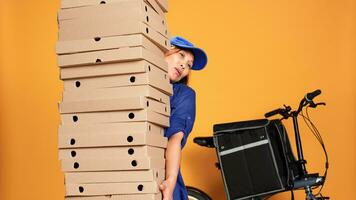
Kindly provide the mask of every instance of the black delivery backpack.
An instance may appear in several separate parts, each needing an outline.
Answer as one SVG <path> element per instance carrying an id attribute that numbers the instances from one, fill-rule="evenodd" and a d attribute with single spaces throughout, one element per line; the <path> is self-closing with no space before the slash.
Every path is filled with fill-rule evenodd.
<path id="1" fill-rule="evenodd" d="M 214 134 L 213 139 L 220 165 L 226 193 L 228 200 L 257 199 L 261 197 L 270 195 L 277 192 L 289 190 L 293 187 L 293 180 L 297 178 L 300 171 L 296 165 L 296 160 L 292 152 L 289 139 L 285 128 L 280 120 L 259 119 L 255 120 L 227 123 L 214 125 Z"/>

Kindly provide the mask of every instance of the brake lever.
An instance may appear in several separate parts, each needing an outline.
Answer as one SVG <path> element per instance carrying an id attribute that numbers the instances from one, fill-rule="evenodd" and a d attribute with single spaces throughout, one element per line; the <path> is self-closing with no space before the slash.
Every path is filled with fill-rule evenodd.
<path id="1" fill-rule="evenodd" d="M 325 102 L 321 102 L 316 104 L 318 107 L 318 105 L 322 105 L 326 106 L 326 103 Z"/>
<path id="2" fill-rule="evenodd" d="M 324 105 L 325 107 L 326 103 L 323 102 L 315 103 L 312 101 L 308 104 L 310 104 L 309 107 L 314 108 L 315 108 L 320 105 Z"/>
<path id="3" fill-rule="evenodd" d="M 288 119 L 290 115 L 289 112 L 291 111 L 291 107 L 289 106 L 283 105 L 285 109 L 284 110 L 281 114 L 282 115 L 284 119 Z"/>

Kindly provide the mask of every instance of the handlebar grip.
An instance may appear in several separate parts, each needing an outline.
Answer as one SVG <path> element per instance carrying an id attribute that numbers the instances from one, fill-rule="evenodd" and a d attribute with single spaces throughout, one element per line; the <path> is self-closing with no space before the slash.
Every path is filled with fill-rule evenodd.
<path id="1" fill-rule="evenodd" d="M 314 92 L 308 93 L 306 94 L 305 98 L 307 101 L 311 101 L 317 96 L 321 94 L 321 90 L 317 89 L 319 90 L 315 90 Z"/>
<path id="2" fill-rule="evenodd" d="M 266 112 L 264 116 L 267 118 L 277 114 L 281 113 L 282 109 L 280 108 L 278 109 L 276 109 L 267 113 Z"/>
<path id="3" fill-rule="evenodd" d="M 198 144 L 198 145 L 212 148 L 215 147 L 213 137 L 196 137 L 193 139 L 194 143 Z"/>

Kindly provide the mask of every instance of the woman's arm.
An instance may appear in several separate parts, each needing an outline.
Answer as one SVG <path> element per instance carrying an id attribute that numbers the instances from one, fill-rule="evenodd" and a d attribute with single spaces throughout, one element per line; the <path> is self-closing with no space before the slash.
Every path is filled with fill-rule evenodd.
<path id="1" fill-rule="evenodd" d="M 178 132 L 170 137 L 168 141 L 166 152 L 166 180 L 161 183 L 160 188 L 162 190 L 163 196 L 163 200 L 172 200 L 173 198 L 173 192 L 176 184 L 181 158 L 181 144 L 183 137 L 184 133 L 182 132 Z"/>

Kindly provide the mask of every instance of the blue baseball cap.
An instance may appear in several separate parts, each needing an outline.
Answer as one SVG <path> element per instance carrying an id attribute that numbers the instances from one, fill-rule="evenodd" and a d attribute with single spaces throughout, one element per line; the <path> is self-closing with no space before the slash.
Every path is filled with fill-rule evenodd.
<path id="1" fill-rule="evenodd" d="M 171 41 L 171 44 L 178 47 L 179 48 L 188 50 L 192 52 L 194 56 L 194 58 L 193 65 L 191 69 L 196 70 L 200 70 L 204 68 L 206 66 L 207 62 L 207 56 L 205 52 L 201 49 L 197 47 L 195 47 L 191 42 L 181 37 L 177 36 L 172 38 L 171 37 L 170 43 Z"/>

